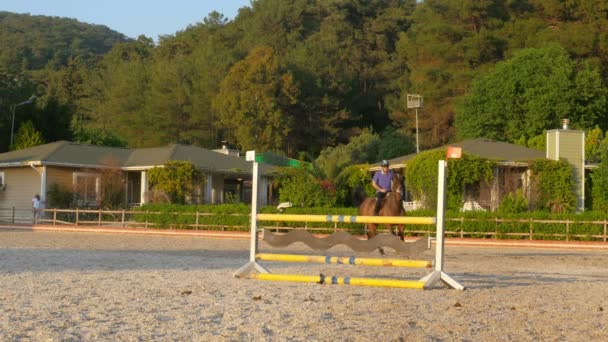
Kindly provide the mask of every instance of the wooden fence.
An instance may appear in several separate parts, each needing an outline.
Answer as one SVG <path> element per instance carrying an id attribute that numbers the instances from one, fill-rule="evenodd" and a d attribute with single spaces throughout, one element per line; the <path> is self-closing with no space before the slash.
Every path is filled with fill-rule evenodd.
<path id="1" fill-rule="evenodd" d="M 451 236 L 462 238 L 468 237 L 495 238 L 523 238 L 531 240 L 546 239 L 553 239 L 569 241 L 572 240 L 600 240 L 607 243 L 608 229 L 608 220 L 549 220 L 527 219 L 506 219 L 500 218 L 486 219 L 466 218 L 463 217 L 459 218 L 446 218 L 447 226 L 445 234 Z M 492 223 L 494 230 L 476 231 L 471 231 L 466 229 L 466 222 L 473 222 Z M 598 226 L 595 234 L 591 233 L 587 234 L 573 232 L 573 226 L 582 226 L 580 225 Z M 563 225 L 562 232 L 546 232 L 538 231 L 537 226 L 542 225 Z M 526 231 L 514 232 L 506 231 L 505 226 L 510 224 L 516 224 L 522 226 L 526 225 Z M 428 234 L 428 231 L 420 230 L 406 230 L 410 233 L 419 234 Z M 456 228 L 454 223 L 459 223 Z"/>
<path id="2" fill-rule="evenodd" d="M 569 220 L 501 219 L 503 218 L 483 219 L 459 217 L 461 218 L 446 218 L 447 224 L 446 235 L 463 238 L 467 237 L 488 238 L 526 239 L 533 240 L 544 239 L 551 240 L 583 240 L 607 242 L 608 219 L 587 221 Z M 249 230 L 248 222 L 240 225 L 234 224 L 215 224 L 204 222 L 203 218 L 211 216 L 239 216 L 244 218 L 243 222 L 249 221 L 249 214 L 218 214 L 198 212 L 190 213 L 168 213 L 177 217 L 190 217 L 187 223 L 168 223 L 160 224 L 148 219 L 152 215 L 167 215 L 167 213 L 144 211 L 119 210 L 63 209 L 45 209 L 43 214 L 37 223 L 51 225 L 92 226 L 98 226 L 132 228 L 152 228 L 226 230 L 245 231 Z M 32 209 L 0 208 L 0 224 L 33 224 L 33 213 Z M 339 228 L 337 223 L 328 223 L 323 226 L 309 226 L 308 222 L 303 222 L 298 226 L 284 226 L 278 222 L 273 225 L 269 224 L 263 228 L 270 228 L 277 231 L 303 228 L 310 231 L 331 232 L 342 230 L 348 230 L 348 228 Z M 406 233 L 413 235 L 433 235 L 434 231 L 431 226 L 422 229 L 418 226 L 413 225 L 406 228 Z M 560 232 L 546 232 L 538 228 L 542 225 L 560 225 Z M 470 226 L 476 223 L 481 223 L 487 227 L 491 225 L 494 229 L 471 230 Z M 577 232 L 577 228 L 583 225 L 592 227 L 592 233 L 585 233 Z M 519 228 L 513 229 L 514 224 Z"/>

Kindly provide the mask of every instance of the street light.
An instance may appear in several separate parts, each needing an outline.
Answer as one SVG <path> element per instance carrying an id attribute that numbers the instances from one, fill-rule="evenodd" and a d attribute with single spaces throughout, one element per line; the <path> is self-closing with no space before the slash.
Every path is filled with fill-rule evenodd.
<path id="1" fill-rule="evenodd" d="M 415 108 L 415 112 L 416 114 L 415 118 L 416 128 L 416 153 L 419 153 L 419 148 L 418 127 L 418 108 L 422 108 L 423 104 L 423 96 L 422 96 L 418 94 L 408 94 L 407 97 L 407 108 Z"/>
<path id="2" fill-rule="evenodd" d="M 12 147 L 13 143 L 14 122 L 15 118 L 15 113 L 16 107 L 23 106 L 21 105 L 31 104 L 36 98 L 35 94 L 34 96 L 33 94 L 30 98 L 20 103 L 19 103 L 12 105 L 12 118 L 11 129 L 10 142 L 9 149 Z"/>

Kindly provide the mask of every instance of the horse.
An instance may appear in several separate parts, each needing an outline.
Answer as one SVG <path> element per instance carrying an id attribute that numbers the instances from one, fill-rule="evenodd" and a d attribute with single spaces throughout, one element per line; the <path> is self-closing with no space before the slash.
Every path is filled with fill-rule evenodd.
<path id="1" fill-rule="evenodd" d="M 403 216 L 405 212 L 402 202 L 403 182 L 403 176 L 399 173 L 393 172 L 391 191 L 384 198 L 379 214 L 379 216 Z M 359 215 L 368 216 L 375 216 L 374 210 L 376 201 L 376 197 L 366 197 L 358 208 Z M 377 224 L 373 223 L 367 224 L 367 236 L 369 240 L 377 234 Z M 398 236 L 400 240 L 404 241 L 404 231 L 403 224 L 398 225 L 398 231 L 397 235 L 393 230 L 393 225 L 388 224 L 391 234 Z M 379 251 L 383 254 L 382 250 Z"/>

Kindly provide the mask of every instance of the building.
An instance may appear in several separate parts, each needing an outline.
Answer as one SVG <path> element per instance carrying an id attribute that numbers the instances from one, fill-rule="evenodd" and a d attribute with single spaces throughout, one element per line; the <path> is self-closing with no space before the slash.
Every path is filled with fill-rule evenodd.
<path id="1" fill-rule="evenodd" d="M 62 141 L 47 144 L 0 154 L 0 208 L 31 208 L 31 198 L 38 193 L 45 202 L 50 185 L 57 184 L 67 187 L 78 193 L 78 197 L 85 205 L 94 206 L 100 192 L 103 171 L 115 170 L 121 175 L 125 193 L 125 205 L 135 206 L 147 203 L 150 189 L 148 179 L 148 171 L 155 167 L 162 167 L 167 161 L 189 161 L 206 176 L 199 190 L 199 196 L 192 199 L 193 203 L 217 204 L 225 201 L 229 193 L 244 202 L 251 201 L 251 190 L 252 164 L 237 156 L 224 154 L 198 147 L 175 144 L 163 147 L 133 149 L 79 144 Z M 268 189 L 272 175 L 272 166 L 260 165 L 260 184 L 262 189 Z M 261 205 L 269 203 L 268 191 L 261 191 L 260 200 Z"/>
<path id="2" fill-rule="evenodd" d="M 568 129 L 567 124 L 561 129 L 547 131 L 547 150 L 543 151 L 528 148 L 518 145 L 481 138 L 468 140 L 448 145 L 454 147 L 460 147 L 462 151 L 478 157 L 494 161 L 496 165 L 493 170 L 493 176 L 490 182 L 481 182 L 477 185 L 465 188 L 463 202 L 468 203 L 473 202 L 471 207 L 487 210 L 496 210 L 502 199 L 506 194 L 520 190 L 526 197 L 530 198 L 531 185 L 530 180 L 531 172 L 528 167 L 530 161 L 547 158 L 554 160 L 563 159 L 572 165 L 576 186 L 575 193 L 577 200 L 577 211 L 583 211 L 585 206 L 584 195 L 585 191 L 584 178 L 585 170 L 593 167 L 584 163 L 584 144 L 585 136 L 584 131 Z M 416 153 L 389 160 L 391 169 L 405 170 L 408 160 L 416 156 Z M 407 198 L 409 208 L 416 208 L 415 199 Z M 370 171 L 380 170 L 380 164 L 377 163 L 370 166 Z"/>

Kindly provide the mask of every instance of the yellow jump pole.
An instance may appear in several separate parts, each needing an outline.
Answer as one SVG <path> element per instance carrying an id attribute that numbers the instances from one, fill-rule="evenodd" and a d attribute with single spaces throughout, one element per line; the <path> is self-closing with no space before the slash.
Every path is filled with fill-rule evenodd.
<path id="1" fill-rule="evenodd" d="M 393 216 L 365 216 L 343 215 L 309 215 L 287 214 L 257 214 L 257 220 L 262 221 L 274 221 L 297 222 L 329 222 L 364 223 L 395 224 L 436 224 L 436 217 L 415 217 Z"/>
<path id="2" fill-rule="evenodd" d="M 326 276 L 322 275 L 314 276 L 286 274 L 255 273 L 250 275 L 252 279 L 275 281 L 297 282 L 344 285 L 363 286 L 386 287 L 420 289 L 424 289 L 425 282 L 420 281 L 413 281 L 393 279 L 371 278 Z"/>
<path id="3" fill-rule="evenodd" d="M 327 256 L 302 255 L 282 254 L 270 254 L 260 253 L 256 255 L 256 259 L 264 261 L 289 262 L 314 263 L 329 264 L 341 264 L 352 265 L 375 266 L 404 267 L 411 268 L 428 268 L 432 267 L 432 262 L 423 260 L 384 259 L 378 258 L 367 258 Z"/>

